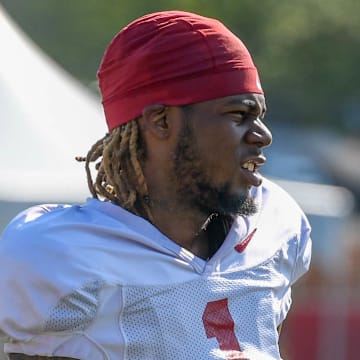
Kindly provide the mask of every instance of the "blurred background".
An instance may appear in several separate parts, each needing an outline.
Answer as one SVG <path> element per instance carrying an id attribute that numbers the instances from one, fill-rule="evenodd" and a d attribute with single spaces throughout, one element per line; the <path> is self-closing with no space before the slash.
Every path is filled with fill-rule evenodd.
<path id="1" fill-rule="evenodd" d="M 269 112 L 266 121 L 273 133 L 274 143 L 267 151 L 268 161 L 264 173 L 289 191 L 307 213 L 313 228 L 313 260 L 310 272 L 295 286 L 293 307 L 284 325 L 281 340 L 283 358 L 289 360 L 359 360 L 360 354 L 360 87 L 360 2 L 356 0 L 304 0 L 296 2 L 281 0 L 254 1 L 250 0 L 160 0 L 156 1 L 84 0 L 0 0 L 0 142 L 1 146 L 0 209 L 0 232 L 18 212 L 34 204 L 49 202 L 82 202 L 88 195 L 83 165 L 75 163 L 74 156 L 85 154 L 90 146 L 106 132 L 97 86 L 96 72 L 105 48 L 113 36 L 130 21 L 148 12 L 170 9 L 188 10 L 219 19 L 234 31 L 247 45 L 259 70 L 266 95 Z"/>

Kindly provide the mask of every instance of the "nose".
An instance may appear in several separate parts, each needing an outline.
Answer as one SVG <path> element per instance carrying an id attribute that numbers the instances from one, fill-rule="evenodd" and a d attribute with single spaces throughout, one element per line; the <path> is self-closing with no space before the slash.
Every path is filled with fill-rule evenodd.
<path id="1" fill-rule="evenodd" d="M 263 121 L 258 118 L 252 122 L 248 131 L 246 134 L 246 141 L 250 144 L 255 144 L 259 147 L 265 147 L 269 146 L 272 142 L 272 134 L 268 127 L 263 123 Z"/>

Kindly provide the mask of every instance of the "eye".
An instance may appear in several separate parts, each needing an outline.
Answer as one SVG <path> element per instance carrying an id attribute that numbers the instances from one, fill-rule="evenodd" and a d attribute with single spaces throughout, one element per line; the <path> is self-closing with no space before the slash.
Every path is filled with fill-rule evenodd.
<path id="1" fill-rule="evenodd" d="M 247 116 L 248 112 L 244 110 L 237 110 L 239 111 L 235 111 L 234 114 L 237 114 L 244 117 Z"/>
<path id="2" fill-rule="evenodd" d="M 232 110 L 234 111 L 229 111 L 228 113 L 232 118 L 232 119 L 236 124 L 240 125 L 248 117 L 249 113 L 248 111 L 244 110 Z"/>

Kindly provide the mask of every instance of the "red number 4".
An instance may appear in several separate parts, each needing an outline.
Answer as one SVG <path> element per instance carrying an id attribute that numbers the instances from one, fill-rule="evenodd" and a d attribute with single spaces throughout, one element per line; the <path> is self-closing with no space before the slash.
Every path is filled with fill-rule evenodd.
<path id="1" fill-rule="evenodd" d="M 229 354 L 228 359 L 241 360 L 245 360 L 241 351 L 240 345 L 235 335 L 234 328 L 234 322 L 228 307 L 228 299 L 226 298 L 207 303 L 202 318 L 207 337 L 211 338 L 215 337 L 219 345 L 219 348 Z"/>

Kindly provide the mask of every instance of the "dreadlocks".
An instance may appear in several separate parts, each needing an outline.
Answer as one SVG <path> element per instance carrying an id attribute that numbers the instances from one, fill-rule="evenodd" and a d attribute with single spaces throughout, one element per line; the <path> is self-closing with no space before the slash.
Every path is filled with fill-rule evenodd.
<path id="1" fill-rule="evenodd" d="M 142 166 L 145 159 L 145 146 L 140 136 L 137 121 L 135 120 L 126 123 L 114 129 L 93 145 L 85 157 L 77 157 L 76 161 L 85 161 L 85 166 L 88 184 L 91 193 L 94 198 L 102 197 L 119 205 L 135 214 L 146 218 L 152 222 L 153 220 L 149 205 L 147 184 L 143 173 Z M 96 162 L 95 167 L 98 173 L 94 182 L 91 172 L 90 163 Z"/>

